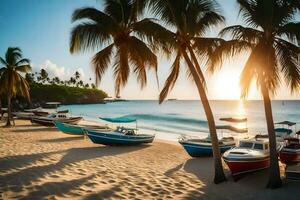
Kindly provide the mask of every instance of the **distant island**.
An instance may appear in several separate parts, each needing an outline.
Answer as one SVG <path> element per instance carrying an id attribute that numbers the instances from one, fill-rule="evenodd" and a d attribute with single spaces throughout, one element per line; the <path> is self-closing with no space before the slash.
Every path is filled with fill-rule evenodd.
<path id="1" fill-rule="evenodd" d="M 61 80 L 57 77 L 49 77 L 47 71 L 42 68 L 39 73 L 26 73 L 25 78 L 28 83 L 30 88 L 30 93 L 31 101 L 29 104 L 25 99 L 18 97 L 13 101 L 14 105 L 19 109 L 31 107 L 37 107 L 42 105 L 46 102 L 53 101 L 57 101 L 63 104 L 84 104 L 105 103 L 104 99 L 108 97 L 107 93 L 101 90 L 96 88 L 95 84 L 84 83 L 81 79 L 81 74 L 77 71 L 75 72 L 74 77 L 72 77 L 68 80 Z"/>

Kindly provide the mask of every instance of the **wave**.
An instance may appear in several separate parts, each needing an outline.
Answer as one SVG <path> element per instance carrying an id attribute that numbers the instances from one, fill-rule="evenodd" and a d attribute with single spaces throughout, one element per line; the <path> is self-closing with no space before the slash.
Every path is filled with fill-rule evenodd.
<path id="1" fill-rule="evenodd" d="M 179 124 L 190 125 L 199 127 L 203 127 L 207 128 L 208 127 L 207 122 L 206 120 L 194 119 L 196 118 L 181 117 L 178 115 L 163 115 L 145 114 L 129 114 L 131 115 L 126 115 L 126 117 L 132 117 L 142 121 L 148 122 L 147 121 L 163 123 L 164 122 L 169 122 Z"/>

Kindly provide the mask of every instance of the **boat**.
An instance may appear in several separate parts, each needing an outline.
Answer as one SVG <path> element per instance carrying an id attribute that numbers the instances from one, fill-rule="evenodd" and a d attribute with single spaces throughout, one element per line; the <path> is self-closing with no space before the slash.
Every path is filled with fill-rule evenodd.
<path id="1" fill-rule="evenodd" d="M 64 122 L 65 123 L 76 124 L 83 118 L 81 117 L 68 117 L 64 114 L 52 114 L 45 117 L 33 117 L 31 118 L 31 122 L 34 123 L 46 126 L 55 126 L 54 123 L 56 121 Z"/>
<path id="2" fill-rule="evenodd" d="M 154 139 L 155 135 L 147 134 L 141 134 L 137 133 L 138 129 L 137 128 L 133 128 L 117 127 L 117 129 L 113 131 L 108 131 L 110 132 L 94 129 L 84 129 L 87 135 L 90 139 L 93 142 L 97 144 L 110 145 L 135 145 L 147 143 L 152 143 Z M 99 118 L 101 119 L 109 122 L 116 123 L 127 123 L 136 122 L 137 124 L 137 120 L 133 118 L 123 117 L 119 117 L 117 118 Z"/>
<path id="3" fill-rule="evenodd" d="M 29 112 L 13 112 L 13 114 L 12 112 L 13 116 L 17 117 L 19 119 L 26 120 L 30 120 L 33 116 L 34 118 L 34 114 Z"/>
<path id="4" fill-rule="evenodd" d="M 88 125 L 79 125 L 66 123 L 59 121 L 54 121 L 55 126 L 62 132 L 67 134 L 76 135 L 84 135 L 84 129 L 95 129 L 104 131 L 108 131 L 111 130 L 108 126 L 104 126 Z"/>
<path id="5" fill-rule="evenodd" d="M 300 162 L 300 143 L 298 138 L 294 138 L 290 137 L 291 138 L 285 138 L 286 144 L 281 150 L 279 153 L 280 161 L 284 163 L 293 163 Z"/>
<path id="6" fill-rule="evenodd" d="M 183 146 L 186 151 L 191 157 L 195 157 L 212 156 L 213 154 L 212 145 L 210 137 L 209 137 L 202 139 L 197 139 L 193 138 L 193 139 L 186 138 L 186 136 L 184 136 L 180 138 L 178 142 Z M 219 144 L 220 152 L 223 153 L 228 150 L 234 147 L 235 147 L 235 142 L 233 137 L 224 137 L 219 140 Z"/>
<path id="7" fill-rule="evenodd" d="M 52 112 L 47 111 L 43 109 L 40 110 L 34 111 L 33 110 L 33 114 L 36 116 L 49 116 L 47 115 L 57 113 L 62 114 L 70 112 L 68 110 L 64 110 Z"/>
<path id="8" fill-rule="evenodd" d="M 247 118 L 245 117 L 224 117 L 219 119 L 222 121 L 224 121 L 236 123 L 240 123 L 247 122 Z"/>
<path id="9" fill-rule="evenodd" d="M 274 130 L 275 131 L 276 139 L 277 141 L 282 142 L 284 141 L 284 138 L 289 137 L 290 137 L 290 136 L 294 131 L 292 129 L 293 126 L 296 130 L 296 124 L 295 122 L 287 121 L 281 121 L 283 122 L 279 122 L 275 123 L 275 126 L 277 126 Z M 279 124 L 280 126 L 279 128 L 278 126 Z"/>
<path id="10" fill-rule="evenodd" d="M 251 172 L 256 171 L 270 167 L 269 146 L 269 141 L 267 137 L 261 137 L 257 136 L 257 137 L 249 139 L 242 140 L 239 142 L 239 146 L 227 151 L 223 154 L 223 158 L 225 162 L 228 166 L 230 170 L 232 175 L 235 176 L 242 174 Z"/>

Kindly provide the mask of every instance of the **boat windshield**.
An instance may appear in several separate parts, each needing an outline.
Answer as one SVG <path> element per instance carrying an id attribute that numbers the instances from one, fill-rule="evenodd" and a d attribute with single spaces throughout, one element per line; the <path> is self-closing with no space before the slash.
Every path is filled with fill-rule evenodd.
<path id="1" fill-rule="evenodd" d="M 247 148 L 252 148 L 253 144 L 252 142 L 240 142 L 240 147 Z"/>
<path id="2" fill-rule="evenodd" d="M 254 144 L 254 149 L 263 150 L 264 148 L 263 149 L 263 144 L 257 143 Z"/>

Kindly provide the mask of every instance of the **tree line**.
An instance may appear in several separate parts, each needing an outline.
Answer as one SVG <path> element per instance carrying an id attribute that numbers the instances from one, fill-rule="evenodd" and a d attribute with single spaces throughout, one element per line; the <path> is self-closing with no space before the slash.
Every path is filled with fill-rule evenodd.
<path id="1" fill-rule="evenodd" d="M 80 72 L 76 71 L 72 77 L 71 76 L 69 80 L 62 80 L 57 76 L 51 78 L 46 70 L 42 68 L 40 71 L 41 72 L 30 73 L 26 73 L 25 76 L 26 81 L 30 84 L 36 83 L 45 84 L 63 85 L 73 87 L 90 88 L 95 89 L 96 87 L 97 86 L 93 83 L 89 84 L 90 83 L 84 83 L 83 79 L 82 81 Z M 91 81 L 91 77 L 89 80 Z"/>

